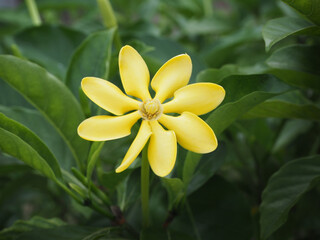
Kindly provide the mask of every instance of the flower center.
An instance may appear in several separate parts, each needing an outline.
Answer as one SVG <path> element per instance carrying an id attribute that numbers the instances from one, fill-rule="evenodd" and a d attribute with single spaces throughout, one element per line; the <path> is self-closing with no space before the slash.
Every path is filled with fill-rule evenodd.
<path id="1" fill-rule="evenodd" d="M 158 120 L 160 117 L 162 113 L 163 109 L 161 104 L 159 100 L 157 99 L 151 99 L 153 100 L 148 100 L 141 103 L 138 111 L 142 118 L 146 120 Z"/>

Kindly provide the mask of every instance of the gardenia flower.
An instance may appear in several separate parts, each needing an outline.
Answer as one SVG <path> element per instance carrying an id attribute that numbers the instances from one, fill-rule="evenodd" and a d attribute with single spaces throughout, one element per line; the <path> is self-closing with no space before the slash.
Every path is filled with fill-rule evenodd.
<path id="1" fill-rule="evenodd" d="M 148 161 L 154 173 L 162 177 L 168 175 L 172 170 L 175 164 L 177 151 L 177 142 L 186 149 L 201 154 L 214 151 L 217 147 L 217 140 L 213 131 L 198 115 L 210 112 L 220 104 L 224 98 L 225 92 L 221 86 L 211 83 L 197 83 L 188 85 L 192 70 L 191 58 L 185 53 L 172 58 L 160 68 L 151 81 L 151 87 L 155 92 L 155 96 L 151 97 L 149 90 L 150 75 L 146 64 L 138 52 L 132 47 L 127 45 L 120 50 L 119 59 L 120 76 L 126 95 L 116 86 L 110 82 L 96 77 L 87 77 L 82 80 L 81 85 L 84 92 L 92 101 L 102 108 L 117 116 L 94 116 L 83 121 L 78 128 L 78 133 L 82 138 L 92 141 L 106 141 L 120 138 L 130 135 L 132 126 L 141 118 L 142 122 L 137 135 L 128 150 L 120 166 L 116 169 L 117 173 L 124 171 L 138 156 L 149 140 L 148 149 Z M 171 113 L 178 113 L 178 116 L 168 115 Z"/>

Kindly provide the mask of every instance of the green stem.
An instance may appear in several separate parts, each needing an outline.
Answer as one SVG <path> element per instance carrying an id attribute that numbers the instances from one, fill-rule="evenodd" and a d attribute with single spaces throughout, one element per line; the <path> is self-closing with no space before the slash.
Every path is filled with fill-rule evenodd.
<path id="1" fill-rule="evenodd" d="M 117 24 L 116 16 L 115 18 L 114 12 L 111 5 L 109 0 L 97 0 L 98 6 L 100 10 L 104 25 L 105 25 L 108 29 L 119 26 Z"/>
<path id="2" fill-rule="evenodd" d="M 82 199 L 67 187 L 65 184 L 58 180 L 54 181 L 66 192 L 77 202 L 82 205 L 83 203 Z"/>
<path id="3" fill-rule="evenodd" d="M 211 0 L 202 0 L 203 4 L 203 8 L 205 16 L 208 17 L 212 16 L 213 13 L 212 2 Z"/>
<path id="4" fill-rule="evenodd" d="M 145 146 L 142 152 L 141 174 L 141 194 L 142 214 L 142 220 L 143 228 L 147 228 L 149 224 L 149 171 L 150 171 L 148 162 L 147 153 L 147 147 Z"/>
<path id="5" fill-rule="evenodd" d="M 26 4 L 30 15 L 33 23 L 36 27 L 37 26 L 41 25 L 41 20 L 38 10 L 35 0 L 26 0 Z"/>
<path id="6" fill-rule="evenodd" d="M 121 39 L 119 34 L 117 21 L 111 4 L 109 0 L 97 0 L 98 6 L 100 10 L 101 15 L 103 19 L 103 23 L 106 27 L 107 29 L 116 28 L 118 28 L 117 29 L 115 33 L 114 39 L 116 47 L 119 51 L 121 49 L 122 45 Z"/>
<path id="7" fill-rule="evenodd" d="M 57 180 L 55 182 L 66 192 L 78 203 L 81 205 L 85 204 L 84 203 L 82 199 L 70 189 L 63 183 L 61 181 Z M 110 212 L 104 209 L 103 209 L 98 205 L 94 202 L 93 201 L 91 205 L 88 206 L 100 213 L 106 216 L 111 219 L 115 218 L 114 217 Z"/>

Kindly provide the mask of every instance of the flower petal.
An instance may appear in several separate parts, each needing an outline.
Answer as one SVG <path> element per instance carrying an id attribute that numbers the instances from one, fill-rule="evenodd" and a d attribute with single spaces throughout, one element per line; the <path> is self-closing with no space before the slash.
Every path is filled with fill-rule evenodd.
<path id="1" fill-rule="evenodd" d="M 200 118 L 194 114 L 189 112 L 183 112 L 180 116 L 176 117 L 170 116 L 163 114 L 158 121 L 168 129 L 173 130 L 177 137 L 178 142 L 180 145 L 188 150 L 198 153 L 207 153 L 211 152 L 215 150 L 217 146 L 217 140 L 215 135 L 212 129 Z"/>
<path id="2" fill-rule="evenodd" d="M 136 111 L 129 114 L 121 116 L 96 116 L 89 118 L 85 120 L 79 125 L 78 130 L 78 135 L 83 138 L 90 141 L 104 141 L 116 139 L 124 137 L 130 135 L 132 127 L 141 116 L 137 111 Z"/>
<path id="3" fill-rule="evenodd" d="M 149 86 L 150 76 L 148 68 L 145 62 L 139 53 L 135 49 L 130 46 L 126 45 L 126 46 L 122 47 L 119 54 L 119 66 L 120 74 L 123 86 L 127 94 L 137 97 L 143 100 L 147 100 L 151 98 L 148 88 Z"/>
<path id="4" fill-rule="evenodd" d="M 116 170 L 117 174 L 123 171 L 128 168 L 131 164 L 137 157 L 149 139 L 152 133 L 151 128 L 148 123 L 149 122 L 144 120 L 142 123 L 138 133 L 136 137 L 127 152 L 121 164 L 120 165 Z"/>
<path id="5" fill-rule="evenodd" d="M 127 96 L 116 86 L 110 82 L 99 78 L 93 77 L 87 77 L 82 80 L 81 85 L 84 92 L 92 101 L 104 109 L 116 115 L 121 115 L 129 111 L 139 109 L 139 101 L 138 101 Z"/>
<path id="6" fill-rule="evenodd" d="M 168 102 L 163 105 L 163 113 L 175 112 L 173 113 L 191 112 L 197 115 L 205 114 L 211 111 L 219 105 L 223 100 L 225 96 L 225 92 L 224 88 L 219 85 L 212 83 L 197 83 L 188 85 L 177 90 L 174 94 L 174 99 Z"/>
<path id="7" fill-rule="evenodd" d="M 168 60 L 157 72 L 153 78 L 151 84 L 152 88 L 155 90 L 156 94 L 155 98 L 157 98 L 161 103 L 168 98 L 172 97 L 174 92 L 178 89 L 188 84 L 191 75 L 192 69 L 192 65 L 191 58 L 186 54 L 182 54 Z"/>
<path id="8" fill-rule="evenodd" d="M 177 151 L 177 145 L 175 133 L 171 131 L 164 130 L 162 126 L 156 121 L 149 121 L 152 131 L 148 148 L 148 157 L 150 165 L 154 173 L 159 176 L 163 177 L 169 174 L 172 170 L 175 164 Z"/>

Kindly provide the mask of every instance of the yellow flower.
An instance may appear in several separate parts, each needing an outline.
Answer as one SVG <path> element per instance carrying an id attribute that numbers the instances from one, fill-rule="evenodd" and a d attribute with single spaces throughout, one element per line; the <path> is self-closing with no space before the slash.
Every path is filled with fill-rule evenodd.
<path id="1" fill-rule="evenodd" d="M 156 95 L 152 98 L 149 92 L 149 85 L 150 79 L 148 67 L 140 55 L 133 47 L 126 45 L 119 52 L 119 66 L 121 79 L 126 95 L 117 87 L 106 80 L 93 77 L 87 77 L 83 79 L 81 85 L 84 92 L 90 99 L 102 108 L 116 116 L 94 116 L 83 121 L 78 128 L 78 133 L 82 138 L 92 141 L 104 141 L 121 138 L 130 135 L 132 126 L 142 117 L 142 122 L 137 135 L 127 152 L 120 166 L 115 171 L 119 173 L 127 169 L 140 153 L 149 139 L 148 152 L 148 160 L 153 172 L 159 176 L 166 176 L 171 172 L 175 164 L 177 149 L 177 142 L 186 149 L 198 153 L 208 153 L 215 150 L 217 146 L 217 140 L 213 131 L 198 115 L 208 113 L 218 106 L 224 100 L 225 92 L 221 86 L 211 83 L 197 83 L 188 85 L 192 70 L 191 58 L 185 53 L 172 58 L 160 68 L 151 81 L 151 86 Z M 179 113 L 179 116 L 168 115 L 168 113 Z M 141 101 L 132 98 L 127 95 L 133 96 Z"/>

